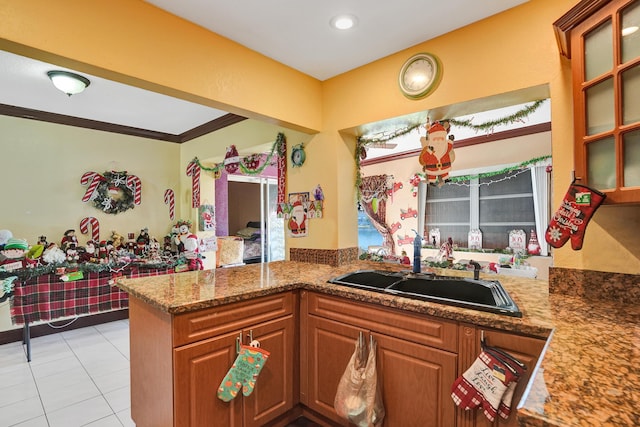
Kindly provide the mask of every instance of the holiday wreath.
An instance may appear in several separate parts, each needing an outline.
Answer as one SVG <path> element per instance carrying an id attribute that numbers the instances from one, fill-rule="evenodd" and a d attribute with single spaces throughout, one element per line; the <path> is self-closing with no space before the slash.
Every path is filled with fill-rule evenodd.
<path id="1" fill-rule="evenodd" d="M 96 208 L 108 214 L 117 214 L 133 208 L 135 204 L 140 204 L 141 182 L 135 175 L 128 175 L 126 171 L 107 171 L 101 175 L 94 172 L 88 172 L 84 174 L 81 180 L 81 184 L 89 186 L 82 201 L 91 201 Z"/>

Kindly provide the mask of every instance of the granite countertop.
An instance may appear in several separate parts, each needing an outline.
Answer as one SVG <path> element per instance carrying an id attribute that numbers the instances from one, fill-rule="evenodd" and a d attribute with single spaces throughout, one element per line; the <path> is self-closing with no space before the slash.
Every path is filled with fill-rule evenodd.
<path id="1" fill-rule="evenodd" d="M 326 265 L 282 261 L 271 263 L 132 279 L 119 279 L 118 286 L 132 295 L 163 311 L 174 315 L 301 288 L 473 324 L 549 339 L 546 351 L 541 359 L 518 409 L 519 425 L 530 427 L 565 426 L 640 426 L 638 366 L 631 363 L 640 359 L 640 308 L 634 305 L 607 303 L 591 303 L 578 297 L 549 293 L 549 282 L 509 276 L 480 276 L 484 278 L 498 278 L 524 314 L 519 318 L 423 301 L 419 301 L 326 283 L 328 279 L 360 269 L 397 270 L 403 268 L 396 264 L 362 262 L 336 267 Z M 435 273 L 469 277 L 473 273 L 453 270 L 439 271 Z"/>

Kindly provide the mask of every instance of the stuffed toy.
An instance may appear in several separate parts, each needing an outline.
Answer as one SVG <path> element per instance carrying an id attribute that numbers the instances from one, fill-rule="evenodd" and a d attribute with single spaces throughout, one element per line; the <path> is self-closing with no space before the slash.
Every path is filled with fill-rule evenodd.
<path id="1" fill-rule="evenodd" d="M 185 240 L 184 245 L 184 250 L 183 255 L 188 261 L 189 270 L 203 270 L 203 264 L 199 250 L 199 245 L 197 236 L 194 234 L 189 234 Z"/>
<path id="2" fill-rule="evenodd" d="M 52 242 L 48 246 L 44 251 L 41 258 L 44 263 L 53 265 L 58 264 L 65 262 L 66 258 L 66 254 L 56 243 Z"/>
<path id="3" fill-rule="evenodd" d="M 20 269 L 34 266 L 36 262 L 25 257 L 29 249 L 27 241 L 23 239 L 13 238 L 12 236 L 5 244 L 1 252 L 3 256 L 3 259 L 0 263 L 0 267 L 4 271 L 14 271 Z"/>
<path id="4" fill-rule="evenodd" d="M 75 230 L 71 229 L 70 229 L 66 231 L 65 231 L 64 235 L 61 241 L 60 248 L 64 251 L 66 251 L 69 245 L 73 244 L 77 246 L 78 242 L 77 238 L 75 234 Z"/>

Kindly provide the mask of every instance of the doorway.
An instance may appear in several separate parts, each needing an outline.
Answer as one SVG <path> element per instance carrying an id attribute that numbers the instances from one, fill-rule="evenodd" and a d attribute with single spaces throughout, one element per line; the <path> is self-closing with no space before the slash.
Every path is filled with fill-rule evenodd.
<path id="1" fill-rule="evenodd" d="M 228 175 L 228 222 L 230 235 L 240 235 L 245 241 L 245 263 L 267 262 L 285 260 L 284 218 L 277 218 L 277 179 L 268 177 L 256 177 L 240 175 Z"/>

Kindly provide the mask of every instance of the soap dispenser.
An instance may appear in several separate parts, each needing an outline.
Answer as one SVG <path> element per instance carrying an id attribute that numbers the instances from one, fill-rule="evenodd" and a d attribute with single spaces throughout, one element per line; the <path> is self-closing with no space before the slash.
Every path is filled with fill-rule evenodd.
<path id="1" fill-rule="evenodd" d="M 416 230 L 412 230 L 416 235 L 413 242 L 413 247 L 414 251 L 413 256 L 413 273 L 421 273 L 421 257 L 422 239 Z"/>

